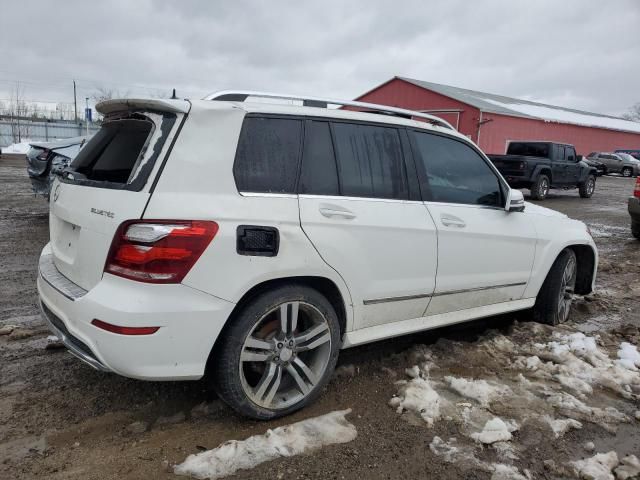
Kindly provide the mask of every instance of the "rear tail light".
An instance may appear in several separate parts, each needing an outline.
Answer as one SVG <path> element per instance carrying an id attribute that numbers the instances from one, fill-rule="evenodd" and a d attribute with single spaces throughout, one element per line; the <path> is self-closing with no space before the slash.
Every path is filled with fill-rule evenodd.
<path id="1" fill-rule="evenodd" d="M 636 182 L 633 194 L 635 198 L 640 198 L 640 177 L 639 175 L 636 179 Z"/>
<path id="2" fill-rule="evenodd" d="M 134 220 L 122 223 L 115 234 L 105 266 L 105 272 L 138 281 L 150 283 L 180 283 L 218 232 L 218 224 L 210 221 L 194 221 Z"/>

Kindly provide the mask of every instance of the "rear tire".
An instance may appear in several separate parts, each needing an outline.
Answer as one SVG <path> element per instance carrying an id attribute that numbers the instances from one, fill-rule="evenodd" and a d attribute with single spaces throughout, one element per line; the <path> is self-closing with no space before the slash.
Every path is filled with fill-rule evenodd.
<path id="1" fill-rule="evenodd" d="M 559 255 L 552 266 L 538 294 L 533 310 L 533 317 L 535 321 L 555 326 L 565 322 L 568 318 L 576 283 L 577 261 L 575 253 L 569 249 L 565 249 Z"/>
<path id="2" fill-rule="evenodd" d="M 213 360 L 214 378 L 214 387 L 221 399 L 240 414 L 259 420 L 267 420 L 287 415 L 302 408 L 316 399 L 327 384 L 335 367 L 341 344 L 341 334 L 337 315 L 331 303 L 319 292 L 306 286 L 283 285 L 257 295 L 239 313 L 229 320 L 230 324 L 221 335 L 224 335 Z"/>
<path id="3" fill-rule="evenodd" d="M 591 198 L 595 190 L 596 183 L 596 179 L 594 175 L 589 175 L 584 183 L 579 184 L 579 191 L 580 197 L 585 198 Z"/>
<path id="4" fill-rule="evenodd" d="M 535 182 L 530 189 L 532 199 L 539 200 L 544 200 L 548 193 L 550 186 L 550 181 L 547 175 L 542 174 L 538 176 Z"/>
<path id="5" fill-rule="evenodd" d="M 640 222 L 634 221 L 632 220 L 631 226 L 631 230 L 632 234 L 636 239 L 640 240 Z"/>
<path id="6" fill-rule="evenodd" d="M 633 176 L 633 169 L 629 167 L 624 167 L 621 172 L 623 177 L 629 177 Z"/>

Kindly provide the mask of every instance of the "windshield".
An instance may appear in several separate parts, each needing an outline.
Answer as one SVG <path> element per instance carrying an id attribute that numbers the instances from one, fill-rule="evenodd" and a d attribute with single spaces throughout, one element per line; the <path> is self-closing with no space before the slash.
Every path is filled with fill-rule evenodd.
<path id="1" fill-rule="evenodd" d="M 513 142 L 508 145 L 507 154 L 510 155 L 533 156 L 534 157 L 549 157 L 549 143 L 525 142 L 520 143 L 518 142 Z"/>

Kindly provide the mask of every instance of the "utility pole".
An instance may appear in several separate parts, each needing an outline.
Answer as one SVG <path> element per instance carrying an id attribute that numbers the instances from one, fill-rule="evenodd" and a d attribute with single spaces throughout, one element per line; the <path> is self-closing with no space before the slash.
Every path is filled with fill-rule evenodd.
<path id="1" fill-rule="evenodd" d="M 77 107 L 77 101 L 76 88 L 76 84 L 75 80 L 73 80 L 74 100 L 74 118 L 76 123 L 78 122 Z"/>
<path id="2" fill-rule="evenodd" d="M 89 133 L 89 126 L 90 116 L 89 105 L 88 103 L 89 97 L 86 97 L 86 107 L 85 112 L 86 130 L 86 134 L 88 137 Z"/>

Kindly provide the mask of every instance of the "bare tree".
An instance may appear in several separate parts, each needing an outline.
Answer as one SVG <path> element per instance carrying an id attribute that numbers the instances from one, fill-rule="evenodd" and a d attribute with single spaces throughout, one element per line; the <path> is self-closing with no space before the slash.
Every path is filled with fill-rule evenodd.
<path id="1" fill-rule="evenodd" d="M 29 107 L 24 98 L 24 89 L 19 82 L 16 82 L 15 86 L 11 93 L 8 108 L 8 114 L 10 118 L 11 131 L 12 141 L 15 143 L 20 143 L 23 138 L 27 139 L 30 133 L 31 126 L 27 119 L 29 115 Z"/>
<path id="2" fill-rule="evenodd" d="M 628 111 L 623 114 L 622 117 L 628 120 L 640 122 L 640 102 L 638 102 L 628 109 Z"/>
<path id="3" fill-rule="evenodd" d="M 98 87 L 91 97 L 90 97 L 96 105 L 97 104 L 103 101 L 110 100 L 116 98 L 126 98 L 130 96 L 129 91 L 123 92 L 116 89 L 111 89 L 104 87 Z M 99 122 L 102 120 L 102 116 L 98 112 L 96 121 Z"/>

